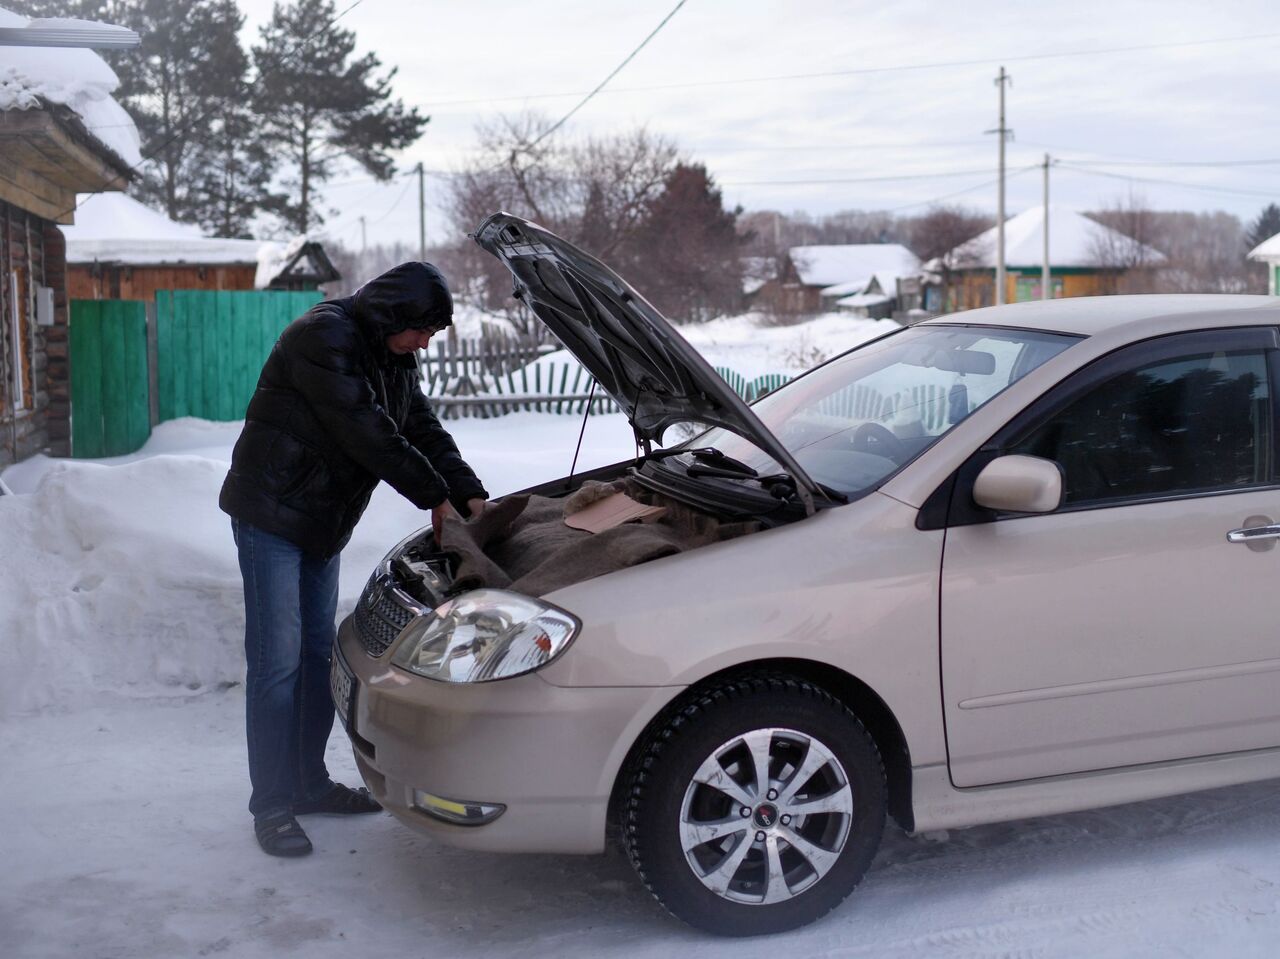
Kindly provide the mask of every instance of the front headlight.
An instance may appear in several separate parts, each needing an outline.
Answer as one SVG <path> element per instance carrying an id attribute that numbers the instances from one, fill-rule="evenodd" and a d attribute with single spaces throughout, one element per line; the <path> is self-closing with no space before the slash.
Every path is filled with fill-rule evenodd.
<path id="1" fill-rule="evenodd" d="M 497 589 L 477 589 L 444 603 L 408 624 L 392 659 L 393 664 L 426 678 L 453 683 L 475 683 L 515 677 L 541 668 L 562 653 L 580 629 L 578 621 L 566 612 L 526 596 Z"/>

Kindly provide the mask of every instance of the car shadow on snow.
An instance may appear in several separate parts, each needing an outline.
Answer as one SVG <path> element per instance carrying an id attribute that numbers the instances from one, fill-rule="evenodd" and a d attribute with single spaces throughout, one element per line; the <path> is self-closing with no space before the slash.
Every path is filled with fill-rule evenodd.
<path id="1" fill-rule="evenodd" d="M 1225 851 L 1280 834 L 1280 794 L 1274 782 L 1263 782 L 1114 807 L 913 836 L 889 824 L 879 854 L 857 892 L 818 927 L 831 932 L 830 923 L 891 928 L 916 909 L 914 897 L 897 898 L 902 886 L 942 899 L 962 900 L 977 879 L 993 885 L 1022 883 L 1031 873 L 1042 883 L 1072 885 L 1082 870 L 1114 868 L 1124 873 L 1156 860 L 1174 860 L 1188 848 L 1221 847 Z M 435 935 L 456 935 L 461 949 L 477 935 L 489 946 L 516 945 L 551 936 L 563 941 L 608 942 L 611 951 L 625 951 L 628 943 L 646 952 L 656 931 L 665 941 L 714 942 L 668 916 L 638 881 L 624 853 L 614 845 L 604 856 L 506 855 L 457 850 L 417 836 L 390 820 L 377 836 L 376 864 L 365 863 L 366 875 L 396 899 L 381 905 L 418 920 Z"/>

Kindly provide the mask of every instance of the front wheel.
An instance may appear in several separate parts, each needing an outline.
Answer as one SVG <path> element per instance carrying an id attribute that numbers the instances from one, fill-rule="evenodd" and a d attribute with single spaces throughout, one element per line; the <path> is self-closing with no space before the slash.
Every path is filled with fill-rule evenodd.
<path id="1" fill-rule="evenodd" d="M 817 686 L 791 677 L 759 675 L 728 681 L 698 694 L 653 735 L 634 769 L 624 811 L 624 837 L 630 858 L 645 884 L 672 914 L 694 926 L 717 934 L 743 936 L 785 931 L 813 921 L 839 904 L 862 878 L 880 842 L 885 822 L 886 788 L 882 762 L 873 740 L 849 709 Z"/>

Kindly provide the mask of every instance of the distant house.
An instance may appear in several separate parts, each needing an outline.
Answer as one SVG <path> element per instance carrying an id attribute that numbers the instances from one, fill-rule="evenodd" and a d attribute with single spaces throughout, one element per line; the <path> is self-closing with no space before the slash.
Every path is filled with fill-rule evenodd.
<path id="1" fill-rule="evenodd" d="M 1256 247 L 1247 255 L 1250 259 L 1267 264 L 1268 278 L 1268 292 L 1272 295 L 1280 295 L 1280 234 L 1276 234 Z"/>
<path id="2" fill-rule="evenodd" d="M 42 451 L 64 456 L 70 453 L 70 384 L 65 249 L 59 225 L 74 222 L 77 192 L 121 190 L 140 159 L 137 131 L 127 114 L 110 95 L 118 85 L 117 77 L 98 55 L 87 49 L 0 46 L 0 466 Z M 0 26 L 14 30 L 26 29 L 29 19 L 0 8 Z"/>
<path id="3" fill-rule="evenodd" d="M 206 237 L 196 225 L 178 223 L 124 194 L 100 194 L 80 198 L 76 225 L 65 229 L 68 268 L 67 289 L 71 299 L 153 299 L 157 290 L 238 290 L 271 289 L 307 290 L 339 278 L 321 244 L 304 237 L 287 244 L 255 240 Z"/>
<path id="4" fill-rule="evenodd" d="M 1053 298 L 1095 295 L 1115 292 L 1123 275 L 1130 270 L 1152 268 L 1166 261 L 1162 253 L 1068 208 L 1049 206 L 1049 247 L 1051 294 Z M 925 266 L 938 284 L 947 286 L 936 305 L 946 312 L 994 305 L 997 232 L 995 226 Z M 1006 302 L 1041 299 L 1042 267 L 1044 256 L 1044 207 L 1030 208 L 1005 222 Z"/>
<path id="5" fill-rule="evenodd" d="M 919 261 L 911 251 L 899 244 L 803 245 L 791 248 L 783 258 L 776 278 L 765 284 L 758 296 L 779 313 L 812 313 L 840 308 L 839 302 L 855 296 L 855 301 L 845 303 L 843 308 L 874 316 L 889 315 L 897 296 L 897 283 L 900 278 L 913 276 L 919 272 Z"/>

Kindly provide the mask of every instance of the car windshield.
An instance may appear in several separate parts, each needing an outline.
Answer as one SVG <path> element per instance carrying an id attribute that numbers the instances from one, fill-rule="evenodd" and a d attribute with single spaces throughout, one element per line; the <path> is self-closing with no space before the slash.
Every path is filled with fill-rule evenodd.
<path id="1" fill-rule="evenodd" d="M 758 401 L 752 408 L 770 431 L 783 443 L 815 481 L 853 496 L 873 488 L 1001 391 L 1076 341 L 1076 336 L 997 328 L 946 326 L 919 326 L 876 340 L 831 361 Z M 688 442 L 691 447 L 712 447 L 762 473 L 779 470 L 773 459 L 742 438 L 722 428 L 714 428 Z"/>

